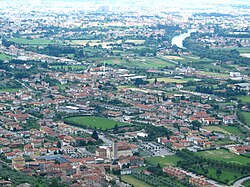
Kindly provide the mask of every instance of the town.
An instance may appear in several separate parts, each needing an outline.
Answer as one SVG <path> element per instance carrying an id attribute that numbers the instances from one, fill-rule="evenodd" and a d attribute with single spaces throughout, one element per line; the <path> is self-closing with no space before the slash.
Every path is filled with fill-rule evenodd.
<path id="1" fill-rule="evenodd" d="M 250 21 L 249 6 L 244 0 L 230 4 L 203 3 L 177 5 L 173 3 L 168 4 L 163 1 L 156 5 L 139 1 L 134 4 L 127 2 L 101 4 L 89 1 L 62 1 L 60 5 L 55 1 L 34 2 L 27 0 L 18 3 L 4 0 L 0 8 L 0 176 L 0 186 L 68 186 L 101 187 L 110 186 L 125 187 L 178 186 L 197 187 L 250 186 Z"/>

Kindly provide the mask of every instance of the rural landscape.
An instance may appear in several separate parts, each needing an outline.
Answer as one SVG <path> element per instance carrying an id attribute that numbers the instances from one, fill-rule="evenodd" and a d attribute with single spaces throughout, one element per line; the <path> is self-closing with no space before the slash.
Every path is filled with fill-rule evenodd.
<path id="1" fill-rule="evenodd" d="M 204 0 L 179 0 L 175 2 L 168 0 L 146 1 L 126 0 L 121 1 L 111 0 L 33 0 L 8 1 L 2 0 L 0 7 L 0 165 L 0 186 L 29 187 L 214 187 L 250 187 L 250 8 L 248 0 L 226 0 L 219 2 Z"/>

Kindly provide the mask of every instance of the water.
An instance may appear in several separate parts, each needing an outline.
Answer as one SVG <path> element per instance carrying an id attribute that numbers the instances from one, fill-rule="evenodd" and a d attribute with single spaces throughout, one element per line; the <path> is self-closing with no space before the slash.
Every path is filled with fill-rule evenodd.
<path id="1" fill-rule="evenodd" d="M 191 33 L 196 32 L 196 30 L 194 29 L 189 30 L 187 31 L 189 32 L 181 34 L 172 38 L 172 46 L 175 45 L 180 48 L 186 48 L 184 47 L 183 46 L 183 40 L 187 38 L 188 37 L 190 37 Z"/>

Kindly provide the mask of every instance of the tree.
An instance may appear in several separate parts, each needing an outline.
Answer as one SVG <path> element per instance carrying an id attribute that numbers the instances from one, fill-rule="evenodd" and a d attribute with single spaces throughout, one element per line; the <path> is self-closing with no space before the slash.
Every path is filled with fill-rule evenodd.
<path id="1" fill-rule="evenodd" d="M 96 130 L 94 130 L 91 136 L 93 139 L 98 140 L 99 138 L 98 134 Z"/>
<path id="2" fill-rule="evenodd" d="M 116 123 L 114 127 L 113 132 L 114 134 L 118 133 L 119 129 L 117 123 Z"/>
<path id="3" fill-rule="evenodd" d="M 219 167 L 216 171 L 216 175 L 218 176 L 218 179 L 222 173 L 221 169 Z"/>
<path id="4" fill-rule="evenodd" d="M 191 123 L 193 127 L 193 129 L 198 129 L 198 131 L 201 126 L 201 123 L 197 120 L 195 120 L 191 122 Z"/>
<path id="5" fill-rule="evenodd" d="M 61 142 L 62 141 L 58 141 L 57 144 L 57 148 L 61 148 L 62 147 Z"/>

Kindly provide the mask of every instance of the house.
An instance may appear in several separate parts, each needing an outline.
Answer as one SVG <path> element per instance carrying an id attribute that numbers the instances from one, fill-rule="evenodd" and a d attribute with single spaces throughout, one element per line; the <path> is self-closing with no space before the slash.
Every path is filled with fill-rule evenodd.
<path id="1" fill-rule="evenodd" d="M 168 166 L 163 168 L 163 172 L 167 174 L 168 176 L 177 178 L 177 180 L 181 180 L 186 178 L 186 173 L 180 169 Z"/>
<path id="2" fill-rule="evenodd" d="M 12 165 L 16 170 L 20 170 L 24 168 L 25 164 L 25 159 L 22 157 L 16 157 L 12 159 Z"/>
<path id="3" fill-rule="evenodd" d="M 233 154 L 234 153 L 238 155 L 246 153 L 250 153 L 250 146 L 231 146 L 233 147 L 229 147 L 229 152 L 230 150 Z"/>

